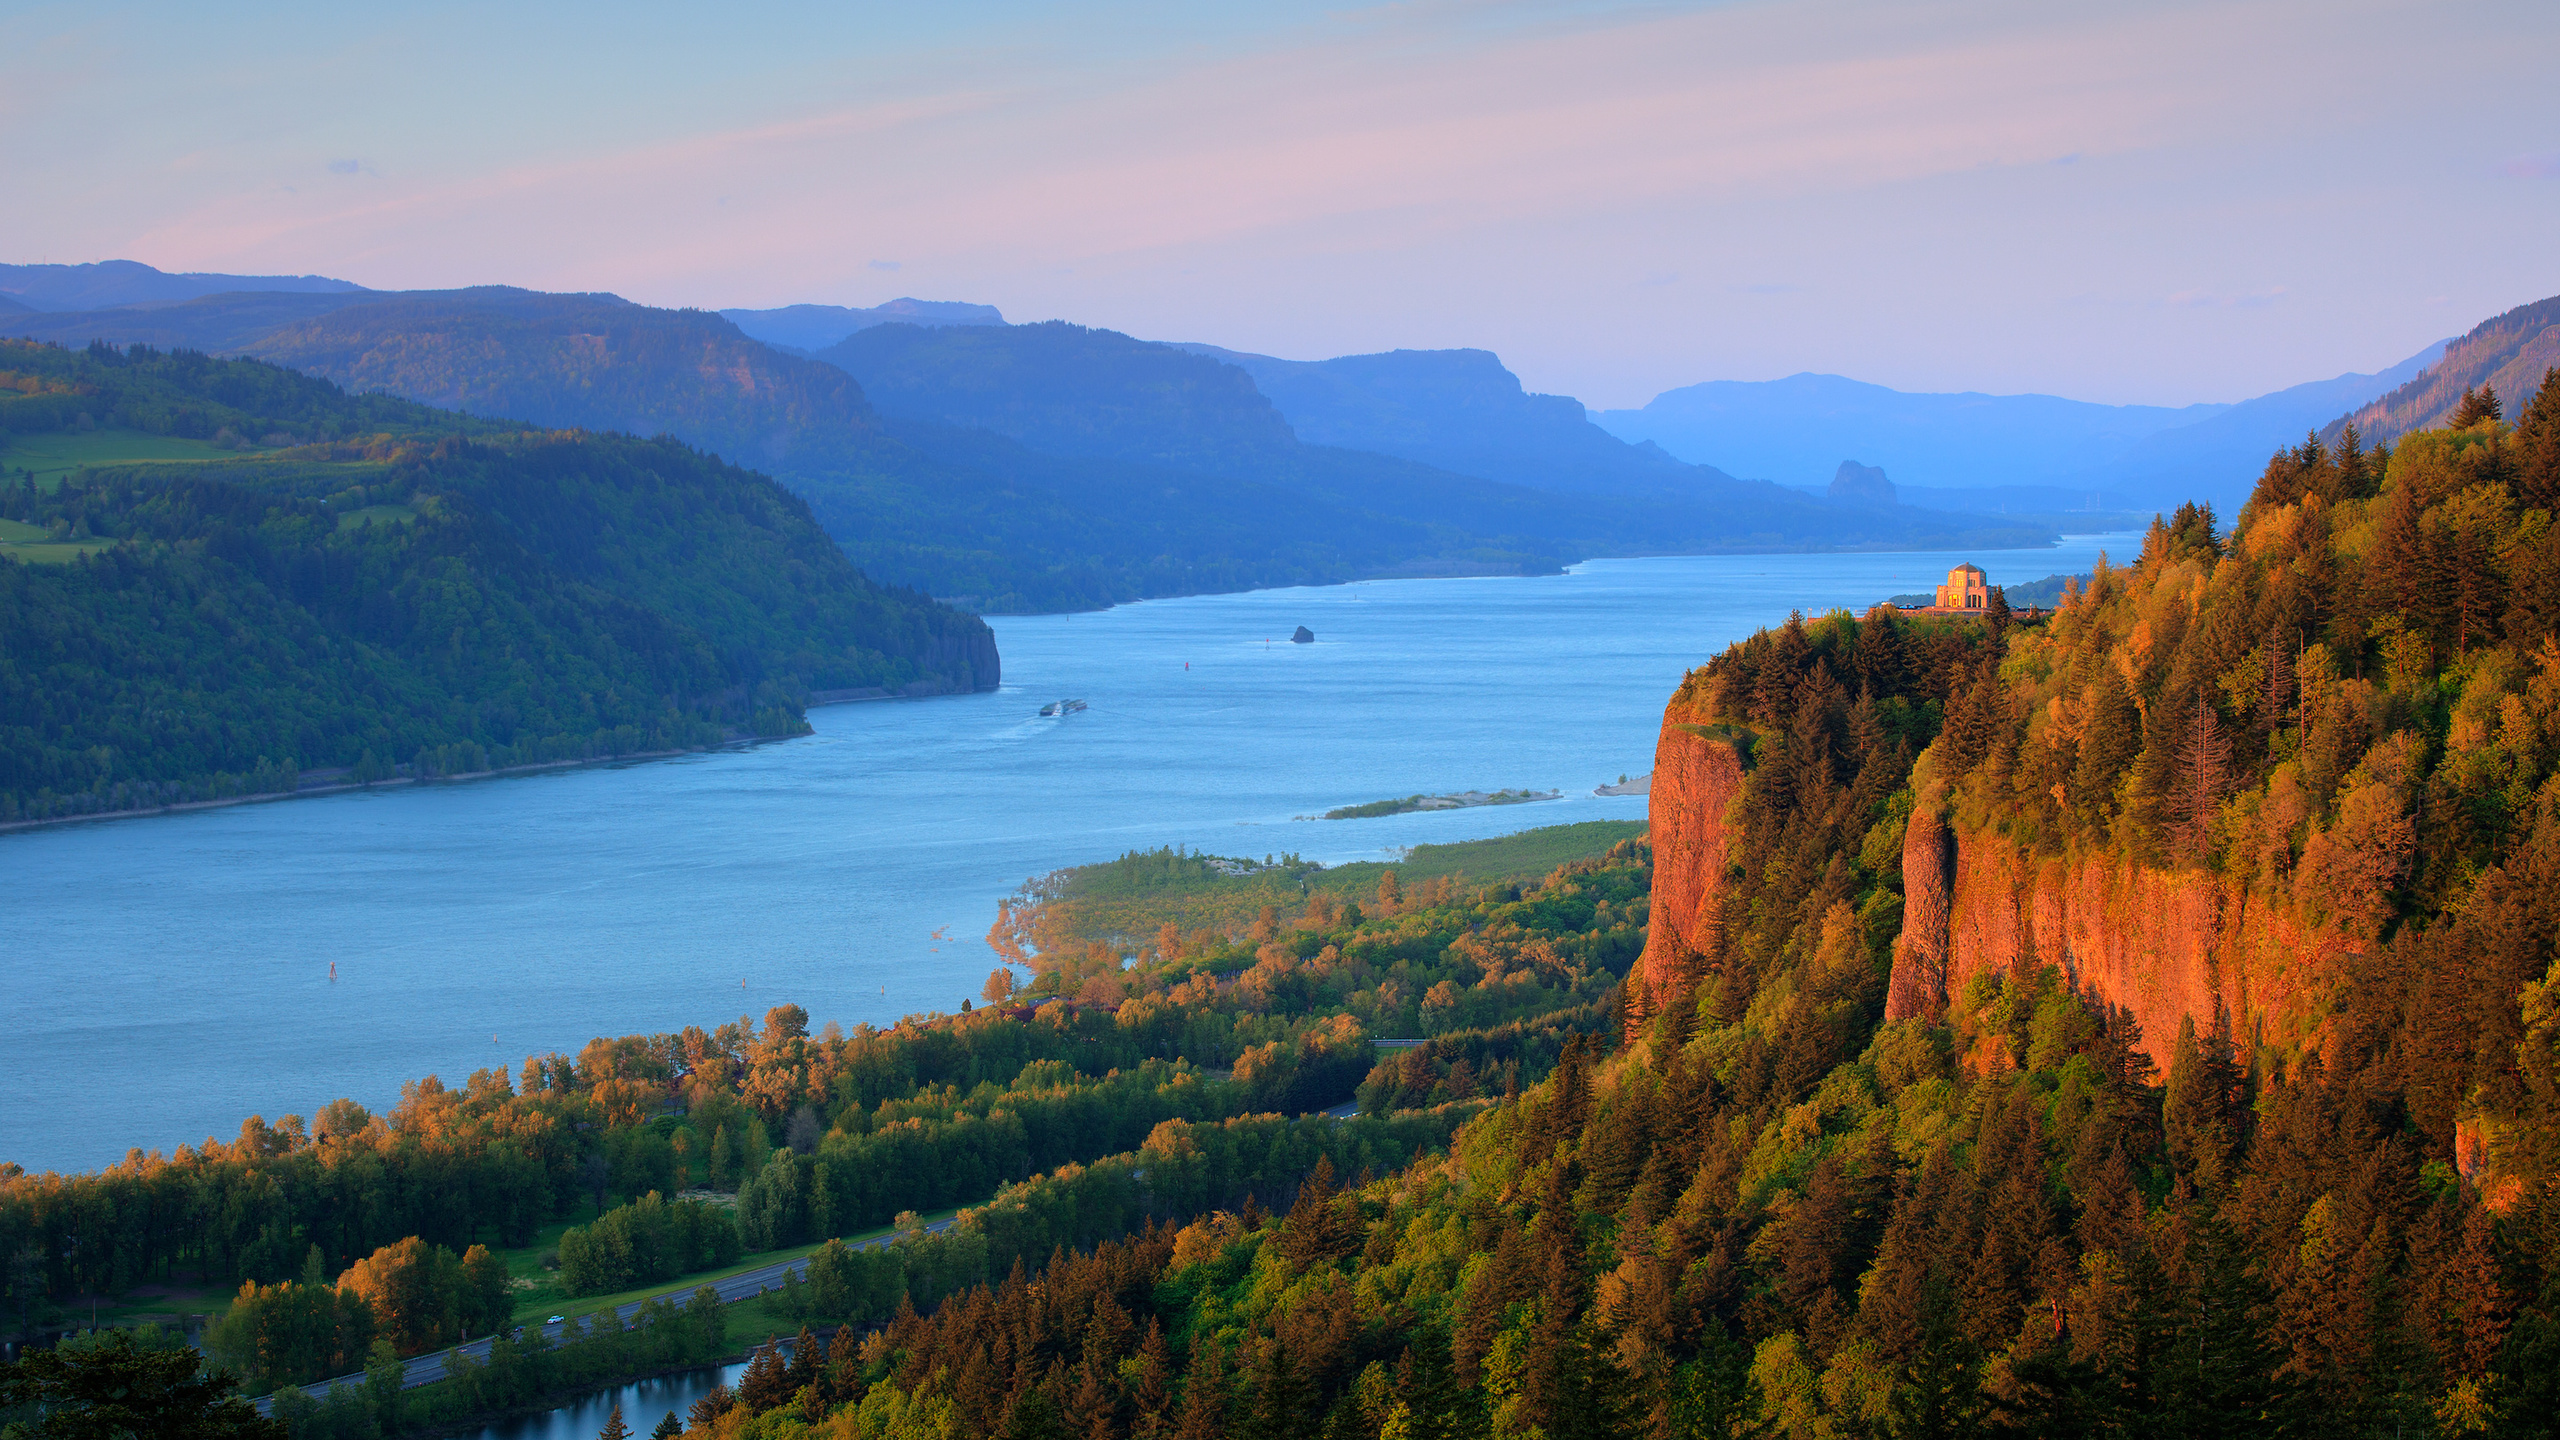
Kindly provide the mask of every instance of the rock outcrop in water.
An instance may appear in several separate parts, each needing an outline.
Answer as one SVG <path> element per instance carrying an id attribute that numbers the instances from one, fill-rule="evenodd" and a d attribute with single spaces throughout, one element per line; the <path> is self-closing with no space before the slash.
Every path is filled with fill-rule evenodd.
<path id="1" fill-rule="evenodd" d="M 1291 637 L 1291 643 L 1302 644 L 1312 644 L 1315 639 L 1313 632 L 1301 624 L 1295 630 Z"/>

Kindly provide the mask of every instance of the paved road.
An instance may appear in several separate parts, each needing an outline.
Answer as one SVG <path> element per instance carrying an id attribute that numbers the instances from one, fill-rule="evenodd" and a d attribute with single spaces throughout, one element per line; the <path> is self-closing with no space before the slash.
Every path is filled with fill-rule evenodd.
<path id="1" fill-rule="evenodd" d="M 627 1323 L 651 1299 L 671 1299 L 681 1302 L 706 1283 L 724 1303 L 747 1299 L 779 1286 L 786 1275 L 805 1274 L 806 1256 L 709 1281 L 678 1287 L 616 1308 L 616 1318 Z M 444 1379 L 452 1349 L 430 1352 L 405 1361 L 402 1388 L 412 1388 Z M 314 1400 L 324 1400 L 332 1387 L 364 1385 L 367 1377 L 360 1372 L 302 1387 Z M 555 1344 L 581 1330 L 583 1319 L 547 1323 L 537 1328 Z M 495 1337 L 486 1337 L 454 1347 L 463 1355 L 485 1362 Z M 858 1243 L 855 1248 L 869 1248 L 888 1244 L 895 1237 L 883 1235 Z M 253 1402 L 261 1415 L 271 1412 L 272 1396 Z M 927 1231 L 941 1231 L 954 1223 L 948 1218 L 924 1226 Z"/>
<path id="2" fill-rule="evenodd" d="M 803 1258 L 768 1265 L 708 1283 L 723 1303 L 750 1298 L 779 1286 L 786 1275 L 805 1273 L 807 1259 Z M 426 1353 L 404 1363 L 403 1389 L 412 1388 L 446 1378 L 449 1349 Z M 614 1314 L 626 1323 L 651 1299 L 686 1299 L 701 1285 L 697 1282 L 620 1306 Z M 302 1387 L 314 1400 L 324 1400 L 332 1387 L 364 1385 L 367 1377 L 360 1372 Z M 464 1355 L 483 1362 L 489 1357 L 493 1336 L 455 1346 Z M 563 1321 L 540 1326 L 541 1332 L 556 1344 L 569 1335 L 580 1321 Z M 1356 1100 L 1319 1112 L 1330 1119 L 1349 1119 L 1359 1114 Z M 856 1249 L 886 1245 L 895 1237 L 883 1235 L 859 1243 Z M 260 1415 L 271 1412 L 272 1396 L 254 1401 Z M 942 1231 L 954 1222 L 948 1218 L 924 1226 L 927 1231 Z"/>

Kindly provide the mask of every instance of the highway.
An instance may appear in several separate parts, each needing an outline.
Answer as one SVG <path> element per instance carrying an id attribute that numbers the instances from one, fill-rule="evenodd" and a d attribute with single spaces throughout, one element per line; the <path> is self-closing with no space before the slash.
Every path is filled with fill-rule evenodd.
<path id="1" fill-rule="evenodd" d="M 807 1256 L 708 1281 L 696 1281 L 616 1307 L 615 1316 L 627 1324 L 650 1300 L 665 1299 L 681 1303 L 706 1283 L 724 1304 L 747 1299 L 779 1286 L 786 1276 L 805 1274 Z M 413 1388 L 446 1378 L 448 1358 L 456 1352 L 483 1362 L 489 1357 L 494 1335 L 417 1356 L 405 1362 L 402 1388 Z M 301 1387 L 313 1400 L 323 1400 L 334 1386 L 362 1386 L 368 1378 L 360 1372 Z M 583 1318 L 543 1323 L 538 1329 L 555 1344 L 572 1336 L 573 1327 L 583 1327 Z M 869 1248 L 888 1244 L 896 1237 L 890 1233 L 859 1242 L 855 1248 Z M 261 1415 L 270 1413 L 274 1397 L 268 1395 L 253 1402 Z M 947 1218 L 922 1227 L 929 1232 L 945 1230 L 954 1220 Z"/>
<path id="2" fill-rule="evenodd" d="M 615 1310 L 616 1317 L 627 1324 L 650 1300 L 665 1299 L 681 1302 L 706 1283 L 725 1304 L 747 1299 L 779 1286 L 786 1275 L 805 1274 L 806 1256 L 709 1281 L 695 1281 L 622 1305 Z M 488 1358 L 494 1337 L 483 1337 L 446 1349 L 422 1354 L 405 1362 L 402 1389 L 413 1388 L 446 1378 L 448 1357 L 456 1352 L 483 1362 Z M 324 1400 L 331 1389 L 341 1386 L 362 1386 L 368 1378 L 360 1372 L 300 1387 L 314 1400 Z M 538 1328 L 555 1344 L 571 1336 L 572 1326 L 582 1326 L 582 1319 L 546 1323 Z M 1359 1114 L 1356 1100 L 1318 1112 L 1330 1119 L 1349 1119 Z M 858 1242 L 855 1248 L 884 1246 L 896 1238 L 892 1232 Z M 273 1396 L 255 1399 L 255 1407 L 262 1416 L 271 1412 Z M 922 1227 L 930 1233 L 947 1229 L 955 1220 L 949 1217 Z"/>

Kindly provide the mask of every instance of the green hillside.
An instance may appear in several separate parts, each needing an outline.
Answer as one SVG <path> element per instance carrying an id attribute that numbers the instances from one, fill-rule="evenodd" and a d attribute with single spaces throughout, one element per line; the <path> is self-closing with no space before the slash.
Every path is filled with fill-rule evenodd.
<path id="1" fill-rule="evenodd" d="M 338 388 L 261 362 L 0 342 L 0 573 L 0 821 L 47 818 L 296 788 L 300 771 L 346 769 L 360 779 L 432 774 L 712 744 L 741 735 L 798 733 L 810 691 L 870 689 L 908 694 L 994 688 L 999 663 L 984 623 L 862 576 L 787 490 L 671 441 L 528 430 Z"/>

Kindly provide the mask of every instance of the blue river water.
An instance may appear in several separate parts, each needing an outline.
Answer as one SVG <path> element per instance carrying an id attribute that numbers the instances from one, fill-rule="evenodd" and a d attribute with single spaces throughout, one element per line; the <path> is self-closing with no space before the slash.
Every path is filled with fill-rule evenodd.
<path id="1" fill-rule="evenodd" d="M 236 1133 L 245 1115 L 305 1114 L 341 1095 L 379 1111 L 397 1101 L 402 1081 L 433 1072 L 456 1087 L 474 1070 L 612 1035 L 711 1025 L 790 1001 L 847 1026 L 958 1006 L 993 968 L 984 938 L 999 901 L 1032 875 L 1164 844 L 1252 857 L 1291 851 L 1332 864 L 1536 825 L 1645 815 L 1643 797 L 1596 798 L 1593 787 L 1647 769 L 1663 703 L 1685 670 L 1795 607 L 1813 613 L 1931 587 L 1955 559 L 1941 553 L 1614 559 L 1550 577 L 1390 581 L 1156 601 L 1074 616 L 996 618 L 1006 684 L 995 694 L 818 708 L 811 737 L 677 758 L 0 834 L 7 962 L 0 971 L 10 1062 L 0 1068 L 0 1161 L 67 1171 Z M 1346 821 L 1297 820 L 1331 807 L 1427 791 L 1561 788 L 1559 802 Z M 1974 554 L 1996 584 L 2085 570 L 2102 546 L 2129 557 L 2133 536 L 2070 537 L 2057 549 Z M 1038 706 L 1066 696 L 1089 700 L 1087 712 L 1043 721 Z"/>
<path id="2" fill-rule="evenodd" d="M 742 1360 L 723 1367 L 707 1367 L 660 1376 L 588 1395 L 556 1409 L 490 1424 L 473 1433 L 473 1440 L 591 1440 L 603 1430 L 618 1407 L 630 1436 L 648 1436 L 669 1412 L 684 1420 L 691 1406 L 720 1384 L 735 1387 L 748 1367 Z"/>

